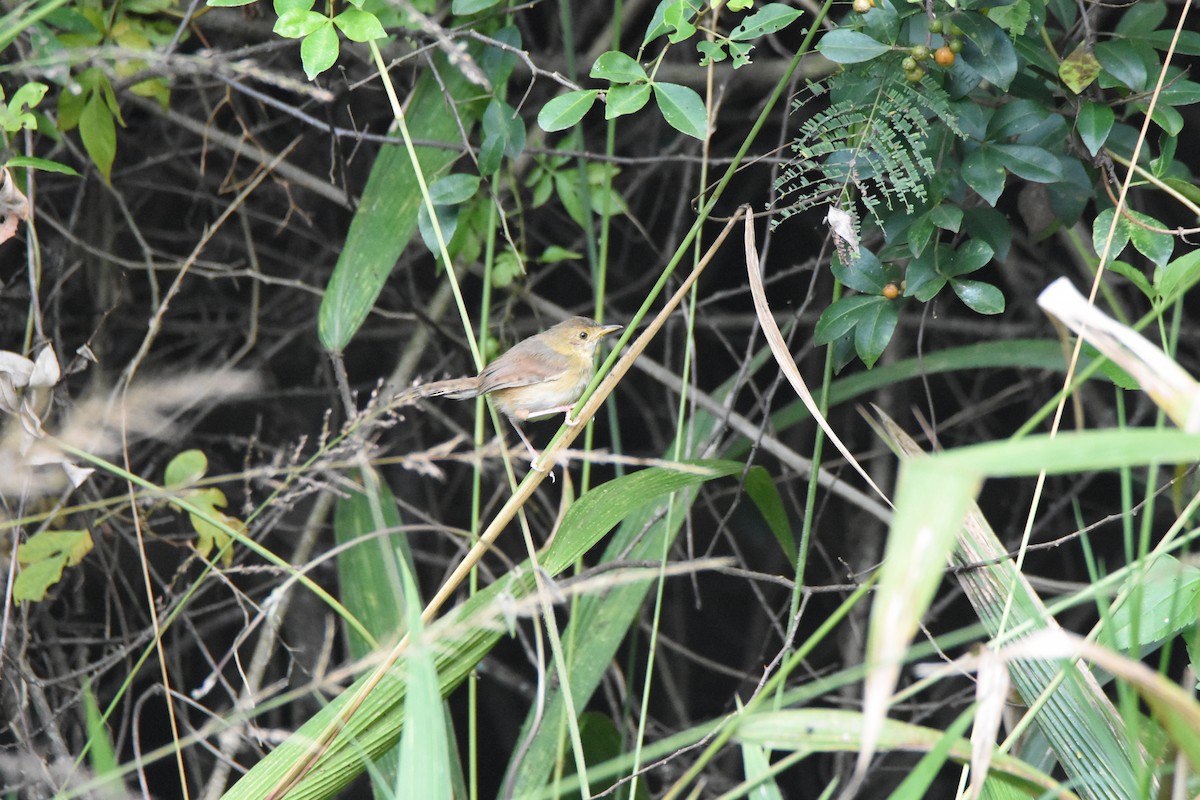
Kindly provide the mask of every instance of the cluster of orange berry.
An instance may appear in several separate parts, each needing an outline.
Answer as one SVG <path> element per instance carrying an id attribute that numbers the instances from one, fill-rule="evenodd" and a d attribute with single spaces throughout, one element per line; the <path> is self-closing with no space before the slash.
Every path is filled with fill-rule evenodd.
<path id="1" fill-rule="evenodd" d="M 942 20 L 935 18 L 929 22 L 930 34 L 941 34 L 946 30 L 942 45 L 932 52 L 927 45 L 920 44 L 913 46 L 909 51 L 909 55 L 902 60 L 901 65 L 907 79 L 914 83 L 918 82 L 926 75 L 921 63 L 932 57 L 937 65 L 944 68 L 951 68 L 963 46 L 963 32 L 957 25 L 950 23 L 947 30 Z"/>

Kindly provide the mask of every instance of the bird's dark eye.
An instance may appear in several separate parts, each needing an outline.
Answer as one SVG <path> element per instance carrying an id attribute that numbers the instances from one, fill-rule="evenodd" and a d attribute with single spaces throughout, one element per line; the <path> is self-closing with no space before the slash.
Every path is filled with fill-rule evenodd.
<path id="1" fill-rule="evenodd" d="M 585 331 L 580 331 L 578 335 L 580 340 L 586 340 L 588 337 L 588 333 Z"/>

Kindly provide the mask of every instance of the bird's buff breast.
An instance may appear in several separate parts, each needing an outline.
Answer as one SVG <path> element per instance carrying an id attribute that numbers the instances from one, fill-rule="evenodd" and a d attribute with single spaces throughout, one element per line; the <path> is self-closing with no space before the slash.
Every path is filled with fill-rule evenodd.
<path id="1" fill-rule="evenodd" d="M 543 415 L 536 413 L 543 411 L 558 413 L 559 407 L 573 405 L 591 380 L 591 371 L 587 370 L 578 378 L 568 375 L 549 381 L 518 387 L 513 387 L 495 391 L 492 396 L 499 411 L 508 416 L 523 419 L 536 418 Z"/>

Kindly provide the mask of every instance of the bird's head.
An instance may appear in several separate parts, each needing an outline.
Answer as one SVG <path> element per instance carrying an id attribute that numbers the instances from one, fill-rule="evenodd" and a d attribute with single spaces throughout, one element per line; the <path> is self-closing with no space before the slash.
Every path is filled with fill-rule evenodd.
<path id="1" fill-rule="evenodd" d="M 561 353 L 581 353 L 591 359 L 602 337 L 622 329 L 622 325 L 602 325 L 587 317 L 572 317 L 553 326 L 545 332 L 544 337 L 553 349 Z"/>

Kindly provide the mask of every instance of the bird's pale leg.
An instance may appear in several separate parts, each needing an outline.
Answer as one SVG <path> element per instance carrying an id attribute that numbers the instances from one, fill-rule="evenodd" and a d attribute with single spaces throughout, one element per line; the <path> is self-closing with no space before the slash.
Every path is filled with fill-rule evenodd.
<path id="1" fill-rule="evenodd" d="M 509 418 L 510 422 L 529 452 L 531 463 L 531 469 L 535 469 L 543 472 L 548 472 L 550 478 L 553 483 L 554 475 L 552 468 L 546 468 L 538 469 L 536 464 L 540 454 L 533 446 L 518 423 L 515 419 Z"/>

